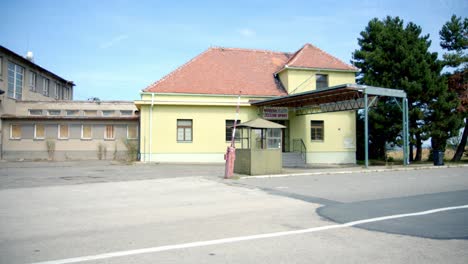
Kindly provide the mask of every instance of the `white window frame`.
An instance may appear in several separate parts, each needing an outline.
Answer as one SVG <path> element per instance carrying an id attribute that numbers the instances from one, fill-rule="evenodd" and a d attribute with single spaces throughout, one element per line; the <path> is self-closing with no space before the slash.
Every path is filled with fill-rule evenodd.
<path id="1" fill-rule="evenodd" d="M 92 132 L 93 128 L 92 130 L 92 125 L 88 125 L 82 124 L 81 127 L 81 139 L 84 140 L 91 140 L 92 138 L 93 130 Z M 91 135 L 89 138 L 87 136 L 85 139 L 84 134 L 84 126 L 88 126 L 90 127 L 90 131 Z"/>
<path id="2" fill-rule="evenodd" d="M 29 115 L 34 116 L 39 116 L 43 115 L 43 110 L 41 109 L 30 109 L 28 110 L 29 114 Z M 34 114 L 33 111 L 40 111 L 40 113 L 38 114 Z"/>
<path id="3" fill-rule="evenodd" d="M 7 93 L 8 97 L 13 98 L 17 100 L 21 100 L 23 92 L 24 83 L 25 79 L 25 68 L 17 64 L 10 61 L 8 63 L 13 65 L 13 86 L 12 97 L 10 94 L 10 82 L 9 78 L 10 70 L 8 65 L 8 70 Z M 22 70 L 21 77 L 21 87 L 18 87 L 17 82 L 18 82 L 17 75 L 19 74 L 19 70 Z M 18 96 L 18 92 L 19 90 L 19 94 Z"/>
<path id="4" fill-rule="evenodd" d="M 29 78 L 28 83 L 30 91 L 36 92 L 37 80 L 37 74 L 35 72 L 31 71 L 29 71 Z"/>
<path id="5" fill-rule="evenodd" d="M 178 143 L 192 143 L 193 141 L 193 119 L 177 119 L 176 128 L 176 138 Z M 179 121 L 190 121 L 190 126 L 180 125 L 179 126 Z M 186 139 L 186 129 L 190 129 L 190 140 Z M 179 129 L 183 129 L 183 139 L 179 139 Z"/>
<path id="6" fill-rule="evenodd" d="M 133 114 L 133 110 L 120 110 L 120 116 L 132 116 Z M 123 114 L 125 113 L 130 113 L 128 114 Z"/>
<path id="7" fill-rule="evenodd" d="M 46 131 L 45 124 L 34 124 L 34 139 L 37 140 L 41 140 L 45 139 L 45 135 Z M 38 137 L 37 134 L 37 125 L 42 125 L 44 130 L 44 135 L 42 137 Z"/>
<path id="8" fill-rule="evenodd" d="M 68 87 L 63 87 L 64 91 L 64 97 L 63 95 L 64 100 L 68 100 L 69 99 L 68 94 L 69 91 Z"/>
<path id="9" fill-rule="evenodd" d="M 127 139 L 137 139 L 138 137 L 139 130 L 138 125 L 134 124 L 136 125 L 127 125 Z M 134 126 L 135 128 L 135 136 L 137 136 L 133 138 L 129 137 L 129 128 L 130 126 Z"/>
<path id="10" fill-rule="evenodd" d="M 20 140 L 21 138 L 22 130 L 22 126 L 19 124 L 10 124 L 10 139 L 16 140 Z M 20 136 L 18 137 L 13 137 L 13 126 L 19 126 L 20 128 Z"/>
<path id="11" fill-rule="evenodd" d="M 69 139 L 70 131 L 70 125 L 68 124 L 58 124 L 58 131 L 57 138 L 62 140 L 67 139 Z M 67 126 L 68 127 L 67 131 L 68 133 L 65 138 L 61 133 L 61 127 L 63 126 Z"/>
<path id="12" fill-rule="evenodd" d="M 50 83 L 49 79 L 44 77 L 43 80 L 43 87 L 42 94 L 45 96 L 49 96 L 49 87 Z"/>
<path id="13" fill-rule="evenodd" d="M 104 139 L 107 140 L 115 140 L 115 125 L 105 125 L 104 128 L 105 126 L 104 133 Z M 107 129 L 108 127 L 112 127 L 112 137 L 108 137 L 107 133 Z"/>
<path id="14" fill-rule="evenodd" d="M 47 111 L 47 115 L 50 116 L 60 116 L 61 114 L 61 110 L 59 109 L 48 109 Z M 51 114 L 51 111 L 58 111 L 58 114 Z"/>

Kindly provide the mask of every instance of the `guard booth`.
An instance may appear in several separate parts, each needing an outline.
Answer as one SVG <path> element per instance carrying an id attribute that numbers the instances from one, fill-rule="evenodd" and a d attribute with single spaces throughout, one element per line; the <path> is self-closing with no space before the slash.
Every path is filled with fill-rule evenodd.
<path id="1" fill-rule="evenodd" d="M 238 132 L 236 135 L 236 146 L 234 168 L 234 173 L 250 175 L 277 174 L 282 172 L 282 130 L 285 126 L 259 118 L 236 125 Z"/>

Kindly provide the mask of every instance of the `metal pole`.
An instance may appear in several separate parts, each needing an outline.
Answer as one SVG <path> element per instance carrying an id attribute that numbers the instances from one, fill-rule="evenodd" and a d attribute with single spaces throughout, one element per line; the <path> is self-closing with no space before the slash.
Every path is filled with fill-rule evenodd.
<path id="1" fill-rule="evenodd" d="M 404 160 L 404 164 L 405 166 L 409 165 L 409 125 L 408 106 L 408 102 L 407 98 L 403 98 L 402 101 L 403 107 L 403 148 Z"/>
<path id="2" fill-rule="evenodd" d="M 365 166 L 367 169 L 369 165 L 368 158 L 368 96 L 366 92 L 364 90 L 364 112 L 365 124 L 364 122 L 365 129 L 364 127 L 365 133 L 364 139 L 365 141 Z"/>

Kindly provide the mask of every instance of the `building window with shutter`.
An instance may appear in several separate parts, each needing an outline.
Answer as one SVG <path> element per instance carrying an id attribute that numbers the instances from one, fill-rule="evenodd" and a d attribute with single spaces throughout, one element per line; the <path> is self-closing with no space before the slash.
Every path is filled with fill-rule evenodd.
<path id="1" fill-rule="evenodd" d="M 138 137 L 138 126 L 136 125 L 127 125 L 127 139 L 137 139 Z"/>
<path id="2" fill-rule="evenodd" d="M 92 126 L 90 125 L 82 125 L 81 132 L 81 139 L 89 140 L 92 139 Z"/>
<path id="3" fill-rule="evenodd" d="M 104 139 L 109 140 L 114 140 L 115 138 L 114 129 L 114 125 L 107 125 L 106 124 L 105 129 Z"/>
<path id="4" fill-rule="evenodd" d="M 178 119 L 177 122 L 177 141 L 180 142 L 192 142 L 192 120 L 186 119 Z"/>
<path id="5" fill-rule="evenodd" d="M 68 139 L 69 137 L 69 126 L 66 124 L 59 124 L 58 127 L 58 138 L 61 139 Z"/>
<path id="6" fill-rule="evenodd" d="M 22 130 L 21 125 L 17 124 L 11 124 L 10 127 L 10 139 L 14 139 L 17 140 L 21 139 L 22 134 Z"/>
<path id="7" fill-rule="evenodd" d="M 324 139 L 324 121 L 311 121 L 311 140 L 314 141 L 323 141 Z"/>
<path id="8" fill-rule="evenodd" d="M 44 139 L 45 137 L 45 128 L 44 124 L 35 124 L 34 133 L 34 139 Z"/>

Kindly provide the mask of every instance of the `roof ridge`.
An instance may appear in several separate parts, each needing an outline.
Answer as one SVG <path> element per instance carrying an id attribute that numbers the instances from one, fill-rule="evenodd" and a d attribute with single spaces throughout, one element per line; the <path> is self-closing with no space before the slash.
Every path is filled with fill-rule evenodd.
<path id="1" fill-rule="evenodd" d="M 160 79 L 152 83 L 142 90 L 145 91 L 158 84 L 161 83 L 166 80 L 171 76 L 178 72 L 183 68 L 187 66 L 195 61 L 203 55 L 214 49 L 215 48 L 210 47 L 191 59 L 185 63 L 181 65 L 174 70 L 164 76 Z"/>
<path id="2" fill-rule="evenodd" d="M 302 50 L 303 49 L 307 46 L 309 46 L 330 57 L 331 59 L 340 63 L 342 63 L 348 67 L 348 68 L 353 69 L 358 69 L 353 65 L 351 65 L 341 60 L 327 52 L 312 44 L 308 43 L 307 43 L 303 46 Z"/>
<path id="3" fill-rule="evenodd" d="M 304 49 L 307 44 L 311 45 L 308 43 L 307 43 L 303 45 L 300 49 L 296 51 L 292 57 L 285 63 L 285 66 L 290 65 L 288 64 L 293 63 L 294 60 L 296 60 L 300 52 L 301 53 Z"/>
<path id="4" fill-rule="evenodd" d="M 232 47 L 213 46 L 212 49 L 232 50 L 237 51 L 254 52 L 271 53 L 287 54 L 291 54 L 291 52 L 276 51 L 263 49 L 244 48 Z"/>

